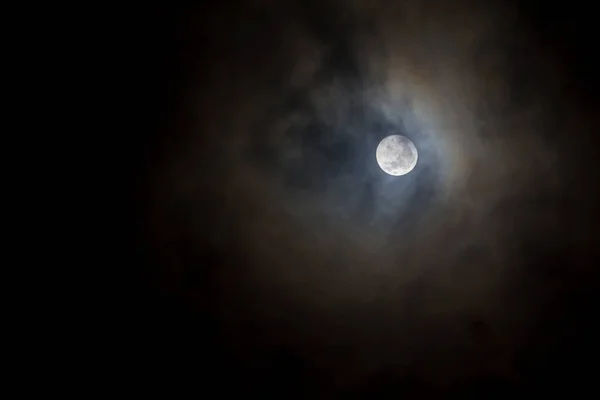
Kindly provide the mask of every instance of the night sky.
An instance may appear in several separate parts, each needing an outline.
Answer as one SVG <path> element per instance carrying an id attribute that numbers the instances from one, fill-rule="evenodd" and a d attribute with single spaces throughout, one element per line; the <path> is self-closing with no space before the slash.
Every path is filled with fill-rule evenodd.
<path id="1" fill-rule="evenodd" d="M 527 6 L 500 1 L 253 0 L 180 8 L 142 8 L 121 22 L 125 50 L 114 65 L 127 81 L 115 95 L 123 105 L 127 121 L 119 132 L 119 156 L 112 161 L 126 187 L 126 218 L 116 225 L 114 237 L 126 236 L 124 252 L 114 258 L 112 335 L 125 382 L 134 371 L 144 388 L 164 383 L 179 388 L 190 384 L 196 395 L 266 395 L 284 398 L 446 398 L 484 398 L 585 386 L 594 383 L 597 267 L 599 216 L 596 61 L 592 10 L 531 2 Z M 391 133 L 409 137 L 420 152 L 416 168 L 403 177 L 385 175 L 374 160 L 378 141 Z"/>

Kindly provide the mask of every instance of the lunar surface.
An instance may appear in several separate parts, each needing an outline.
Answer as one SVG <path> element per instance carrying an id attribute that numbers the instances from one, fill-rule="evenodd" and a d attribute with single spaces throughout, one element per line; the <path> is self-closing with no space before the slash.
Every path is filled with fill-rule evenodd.
<path id="1" fill-rule="evenodd" d="M 392 176 L 401 176 L 406 174 L 413 170 L 417 163 L 418 155 L 415 145 L 406 137 L 399 135 L 392 135 L 383 139 L 379 144 L 376 151 L 376 158 L 379 165 L 383 171 Z"/>

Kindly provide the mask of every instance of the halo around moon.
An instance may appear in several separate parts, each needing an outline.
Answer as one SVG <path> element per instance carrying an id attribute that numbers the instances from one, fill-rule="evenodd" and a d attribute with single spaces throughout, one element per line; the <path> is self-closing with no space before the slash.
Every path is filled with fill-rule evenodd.
<path id="1" fill-rule="evenodd" d="M 418 154 L 416 147 L 408 138 L 400 135 L 390 135 L 381 140 L 376 150 L 376 156 L 377 162 L 381 169 L 388 174 L 394 176 L 400 176 L 405 175 L 412 171 L 417 164 Z"/>

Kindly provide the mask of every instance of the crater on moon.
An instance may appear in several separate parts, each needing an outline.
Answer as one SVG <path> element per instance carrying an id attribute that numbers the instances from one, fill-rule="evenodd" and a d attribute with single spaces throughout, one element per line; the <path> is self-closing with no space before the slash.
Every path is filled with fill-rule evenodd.
<path id="1" fill-rule="evenodd" d="M 383 171 L 392 176 L 399 176 L 407 174 L 413 170 L 416 165 L 418 157 L 418 153 L 414 144 L 406 137 L 399 135 L 391 135 L 384 138 L 379 144 L 376 150 L 376 157 L 378 164 Z"/>

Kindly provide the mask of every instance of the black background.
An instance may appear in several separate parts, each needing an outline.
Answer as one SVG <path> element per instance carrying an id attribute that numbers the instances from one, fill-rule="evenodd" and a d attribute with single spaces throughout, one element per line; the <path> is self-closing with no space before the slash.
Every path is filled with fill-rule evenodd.
<path id="1" fill-rule="evenodd" d="M 493 397 L 522 392 L 593 387 L 596 337 L 597 233 L 595 229 L 597 189 L 596 119 L 597 73 L 594 12 L 577 3 L 558 5 L 530 2 L 515 5 L 531 39 L 561 66 L 560 74 L 568 83 L 561 100 L 578 108 L 582 131 L 551 133 L 544 140 L 557 142 L 570 164 L 570 173 L 548 196 L 561 205 L 552 209 L 562 235 L 568 235 L 576 222 L 567 216 L 576 208 L 591 222 L 582 227 L 586 248 L 561 246 L 555 237 L 548 239 L 533 228 L 534 236 L 522 240 L 519 264 L 524 272 L 516 278 L 514 297 L 503 306 L 508 314 L 519 309 L 519 301 L 529 302 L 527 294 L 552 288 L 542 307 L 536 309 L 535 323 L 523 328 L 517 347 L 495 349 L 495 320 L 481 315 L 468 315 L 458 322 L 481 351 L 482 366 L 495 363 L 497 351 L 515 354 L 505 373 L 469 366 L 470 373 L 444 381 L 442 373 L 427 373 L 427 365 L 440 364 L 443 330 L 427 330 L 433 338 L 421 338 L 419 350 L 390 358 L 350 379 L 344 371 L 356 349 L 369 353 L 368 331 L 379 335 L 395 323 L 383 299 L 380 312 L 348 309 L 339 319 L 353 334 L 332 333 L 332 340 L 306 332 L 330 329 L 301 304 L 281 304 L 282 316 L 265 319 L 254 311 L 273 299 L 259 297 L 268 289 L 228 291 L 219 286 L 218 269 L 227 264 L 234 271 L 245 271 L 247 265 L 261 260 L 247 260 L 236 249 L 215 245 L 211 238 L 226 215 L 217 214 L 195 234 L 182 234 L 183 228 L 163 227 L 175 236 L 172 253 L 192 269 L 181 272 L 157 251 L 158 244 L 148 232 L 153 223 L 152 205 L 160 195 L 153 189 L 165 170 L 164 157 L 176 157 L 178 146 L 192 129 L 189 119 L 190 104 L 210 105 L 211 97 L 190 93 L 190 87 L 209 86 L 216 74 L 238 73 L 260 86 L 272 84 L 263 71 L 276 74 L 279 67 L 263 65 L 283 49 L 266 45 L 286 22 L 263 20 L 260 28 L 245 34 L 231 28 L 260 15 L 261 6 L 238 1 L 192 7 L 147 6 L 136 10 L 116 11 L 111 33 L 116 36 L 109 67 L 118 74 L 114 103 L 119 121 L 112 160 L 119 188 L 110 199 L 123 206 L 108 232 L 119 250 L 110 256 L 105 274 L 112 285 L 100 298 L 108 311 L 106 342 L 112 359 L 106 379 L 144 389 L 166 386 L 170 392 L 184 388 L 197 395 L 214 396 L 256 394 L 300 398 L 310 397 L 371 398 L 400 395 L 438 398 L 451 395 Z M 326 194 L 328 181 L 306 178 L 302 168 L 281 179 L 304 189 Z M 334 40 L 345 33 L 326 29 L 327 12 L 319 10 L 327 5 L 309 1 L 300 6 L 310 10 L 311 15 L 326 15 L 314 23 L 321 34 Z M 234 303 L 249 305 L 232 325 L 221 298 L 235 294 Z M 219 197 L 208 194 L 198 207 L 214 210 Z M 333 74 L 352 78 L 360 73 L 345 68 L 343 60 Z M 357 148 L 343 143 L 332 151 L 351 157 Z M 418 193 L 425 204 L 437 189 L 425 185 Z M 261 168 L 270 169 L 268 150 L 262 149 Z M 325 172 L 342 168 L 333 161 L 325 161 Z M 425 170 L 418 176 L 435 181 L 436 173 Z M 218 172 L 209 168 L 207 181 L 219 180 Z M 466 366 L 455 360 L 443 368 L 460 369 Z M 416 299 L 425 280 L 412 286 Z M 385 132 L 385 123 L 365 114 L 369 118 Z M 532 198 L 532 208 L 545 199 Z M 311 129 L 299 133 L 306 141 Z M 316 368 L 314 360 L 329 360 Z M 194 35 L 187 30 L 193 19 Z M 197 137 L 210 134 L 195 130 Z M 550 126 L 555 116 L 546 115 Z M 231 279 L 246 279 L 242 273 Z M 514 230 L 531 229 L 520 225 Z M 373 354 L 382 350 L 374 345 Z"/>

